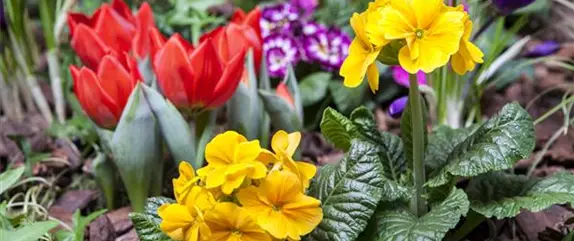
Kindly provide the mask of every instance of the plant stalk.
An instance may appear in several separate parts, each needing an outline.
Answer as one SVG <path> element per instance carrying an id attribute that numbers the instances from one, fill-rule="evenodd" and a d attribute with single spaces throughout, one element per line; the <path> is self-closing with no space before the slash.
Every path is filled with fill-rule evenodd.
<path id="1" fill-rule="evenodd" d="M 22 71 L 18 71 L 16 75 L 17 77 L 17 82 L 16 82 L 20 91 L 23 100 L 26 107 L 27 112 L 37 112 L 37 109 L 33 99 L 31 91 L 23 80 L 23 76 L 21 72 Z"/>
<path id="2" fill-rule="evenodd" d="M 65 103 L 63 91 L 62 86 L 62 80 L 60 74 L 60 67 L 57 54 L 57 48 L 54 48 L 47 51 L 47 59 L 49 70 L 50 79 L 51 85 L 54 101 L 55 110 L 58 122 L 63 123 L 65 122 Z"/>
<path id="3" fill-rule="evenodd" d="M 413 170 L 415 190 L 415 196 L 412 200 L 411 205 L 411 210 L 419 217 L 423 215 L 427 212 L 427 207 L 423 197 L 424 195 L 425 174 L 424 163 L 424 131 L 425 125 L 423 115 L 423 108 L 421 95 L 420 95 L 418 83 L 416 75 L 411 74 L 409 78 L 410 83 L 409 92 L 409 103 L 411 111 L 411 123 L 413 139 Z"/>
<path id="4" fill-rule="evenodd" d="M 210 139 L 212 138 L 216 120 L 218 109 L 212 110 L 207 110 L 200 113 L 196 116 L 195 123 L 195 127 L 194 129 L 196 137 L 195 140 L 197 141 L 196 146 L 196 157 L 191 166 L 195 166 L 202 167 L 203 165 L 205 150 L 205 148 Z"/>

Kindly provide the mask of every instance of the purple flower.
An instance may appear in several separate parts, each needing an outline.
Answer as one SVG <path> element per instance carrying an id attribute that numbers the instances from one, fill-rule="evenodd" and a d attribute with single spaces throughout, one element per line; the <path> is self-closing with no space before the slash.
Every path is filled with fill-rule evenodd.
<path id="1" fill-rule="evenodd" d="M 296 40 L 292 37 L 288 35 L 282 34 L 274 34 L 265 38 L 264 41 L 263 49 L 265 53 L 267 66 L 268 67 L 269 75 L 273 77 L 284 77 L 287 71 L 288 66 L 293 66 L 297 63 L 299 59 L 299 55 Z"/>
<path id="2" fill-rule="evenodd" d="M 4 7 L 3 0 L 0 0 L 0 30 L 6 30 L 7 28 L 7 23 L 5 18 Z"/>
<path id="3" fill-rule="evenodd" d="M 392 68 L 392 74 L 394 79 L 396 83 L 402 86 L 407 88 L 410 86 L 409 81 L 409 73 L 399 66 L 395 66 L 393 67 Z M 427 82 L 426 75 L 423 71 L 419 71 L 417 74 L 417 78 L 419 85 L 427 85 Z"/>
<path id="4" fill-rule="evenodd" d="M 388 114 L 393 118 L 400 118 L 403 112 L 406 107 L 408 99 L 408 96 L 404 96 L 394 100 L 389 107 Z"/>
<path id="5" fill-rule="evenodd" d="M 314 22 L 310 22 L 303 25 L 302 30 L 302 35 L 300 38 L 301 53 L 305 61 L 318 63 L 325 69 L 329 71 L 340 68 L 344 60 L 348 54 L 348 50 L 351 40 L 347 34 L 334 27 L 328 29 L 322 25 Z"/>
<path id="6" fill-rule="evenodd" d="M 524 7 L 534 2 L 536 0 L 492 0 L 492 2 L 496 8 L 500 11 L 501 14 L 506 15 L 510 14 L 516 10 L 520 8 Z"/>
<path id="7" fill-rule="evenodd" d="M 530 49 L 526 54 L 526 57 L 542 57 L 550 55 L 556 53 L 561 47 L 560 43 L 559 43 L 555 41 L 546 41 L 544 42 L 539 44 Z"/>
<path id="8" fill-rule="evenodd" d="M 299 15 L 296 8 L 294 8 L 291 4 L 283 3 L 269 6 L 263 8 L 262 15 L 260 21 L 260 25 L 261 29 L 262 37 L 266 37 L 274 33 L 282 33 L 291 32 L 294 24 L 298 21 Z"/>
<path id="9" fill-rule="evenodd" d="M 290 2 L 292 6 L 293 6 L 298 9 L 302 12 L 304 13 L 304 15 L 308 16 L 312 15 L 312 14 L 318 5 L 318 1 L 316 0 L 291 0 Z"/>

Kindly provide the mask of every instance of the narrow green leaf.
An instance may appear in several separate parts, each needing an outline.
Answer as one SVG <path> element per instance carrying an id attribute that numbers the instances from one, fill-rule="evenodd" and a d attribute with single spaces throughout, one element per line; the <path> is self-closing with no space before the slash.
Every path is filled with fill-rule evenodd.
<path id="1" fill-rule="evenodd" d="M 435 187 L 448 183 L 453 176 L 471 177 L 492 171 L 503 170 L 512 168 L 516 161 L 526 158 L 530 155 L 535 146 L 534 133 L 534 128 L 531 117 L 518 103 L 512 103 L 504 106 L 498 115 L 489 120 L 461 143 L 455 147 L 453 151 L 448 155 L 447 164 L 442 169 L 438 170 L 431 174 L 431 178 L 426 184 Z"/>
<path id="2" fill-rule="evenodd" d="M 517 175 L 498 172 L 481 175 L 472 179 L 466 191 L 471 202 L 471 208 L 475 211 L 482 214 L 487 217 L 495 217 L 499 219 L 516 216 L 520 213 L 521 209 L 526 209 L 532 212 L 536 212 L 541 211 L 555 204 L 559 204 L 570 203 L 574 201 L 574 175 L 567 172 L 559 172 L 550 177 L 544 179 L 538 178 L 529 179 L 523 175 Z"/>
<path id="3" fill-rule="evenodd" d="M 118 170 L 125 186 L 134 211 L 139 212 L 143 211 L 146 199 L 150 193 L 152 185 L 162 184 L 159 182 L 154 182 L 155 178 L 159 176 L 163 173 L 162 150 L 162 142 L 159 128 L 155 118 L 144 96 L 142 88 L 142 84 L 138 84 L 130 96 L 119 123 L 114 134 L 111 144 L 112 149 Z"/>
<path id="4" fill-rule="evenodd" d="M 117 175 L 117 169 L 112 160 L 108 158 L 107 154 L 100 152 L 94 159 L 92 164 L 94 172 L 95 179 L 98 185 L 102 191 L 104 195 L 106 202 L 106 207 L 112 211 L 115 207 L 115 195 L 117 191 L 119 185 L 117 183 L 118 180 Z"/>
<path id="5" fill-rule="evenodd" d="M 421 217 L 417 217 L 406 208 L 398 209 L 392 205 L 388 207 L 378 207 L 383 210 L 377 210 L 375 217 L 378 229 L 378 241 L 420 240 L 429 241 L 439 241 L 443 239 L 446 233 L 457 225 L 461 216 L 465 216 L 469 209 L 469 202 L 464 191 L 454 188 L 445 200 L 433 206 L 430 212 Z"/>
<path id="6" fill-rule="evenodd" d="M 177 163 L 184 161 L 190 162 L 196 170 L 202 167 L 197 163 L 193 163 L 195 158 L 195 147 L 194 136 L 187 122 L 183 116 L 170 101 L 161 96 L 157 91 L 147 86 L 142 85 L 143 92 L 152 111 L 159 124 L 159 128 L 166 143 L 170 151 Z"/>
<path id="7" fill-rule="evenodd" d="M 328 165 L 322 168 L 319 175 L 311 185 L 309 192 L 310 195 L 317 198 L 322 201 L 323 215 L 323 221 L 308 235 L 307 240 L 313 241 L 315 240 L 320 241 L 324 240 L 341 241 L 354 240 L 365 228 L 383 194 L 383 179 L 381 174 L 382 169 L 377 152 L 377 148 L 371 143 L 355 139 L 351 142 L 351 148 L 342 161 L 337 165 Z"/>
<path id="8" fill-rule="evenodd" d="M 21 167 L 10 169 L 0 174 L 0 195 L 10 188 L 13 185 L 18 181 L 23 174 L 25 170 L 25 166 L 21 166 Z"/>
<path id="9" fill-rule="evenodd" d="M 303 106 L 308 106 L 312 105 L 316 103 L 325 97 L 327 93 L 328 86 L 332 76 L 332 74 L 327 72 L 317 72 L 303 78 L 299 84 L 299 89 L 301 93 L 301 101 Z"/>
<path id="10" fill-rule="evenodd" d="M 134 225 L 134 227 L 138 236 L 141 241 L 171 241 L 173 240 L 164 233 L 161 230 L 158 223 L 149 215 L 144 214 L 140 213 L 130 213 L 129 215 L 130 219 Z"/>
<path id="11" fill-rule="evenodd" d="M 273 126 L 278 129 L 284 130 L 288 132 L 300 131 L 302 127 L 301 119 L 299 119 L 299 116 L 296 112 L 295 108 L 291 107 L 289 103 L 288 103 L 280 97 L 273 93 L 269 91 L 259 90 L 259 95 L 263 102 L 265 108 L 271 120 Z"/>
<path id="12" fill-rule="evenodd" d="M 52 229 L 58 226 L 58 222 L 52 221 L 41 221 L 43 222 L 38 222 L 26 225 L 25 226 L 12 231 L 13 230 L 0 230 L 0 240 L 13 241 L 37 241 L 40 237 L 48 232 Z"/>
<path id="13" fill-rule="evenodd" d="M 289 66 L 287 74 L 285 78 L 285 83 L 287 86 L 290 92 L 294 102 L 294 108 L 297 115 L 301 121 L 302 123 L 303 119 L 303 107 L 297 79 L 295 73 L 293 66 Z"/>

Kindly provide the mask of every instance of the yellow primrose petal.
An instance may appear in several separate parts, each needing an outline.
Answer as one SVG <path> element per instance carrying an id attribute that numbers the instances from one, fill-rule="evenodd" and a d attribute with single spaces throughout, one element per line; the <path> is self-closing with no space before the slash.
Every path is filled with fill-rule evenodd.
<path id="1" fill-rule="evenodd" d="M 441 51 L 448 55 L 452 55 L 458 51 L 458 44 L 464 32 L 464 23 L 462 22 L 464 14 L 460 12 L 444 12 L 438 16 L 433 23 L 433 24 L 425 33 L 421 40 L 422 41 L 430 43 L 433 47 L 437 48 Z M 421 51 L 425 50 L 421 45 Z M 420 55 L 423 55 L 422 51 Z"/>
<path id="2" fill-rule="evenodd" d="M 444 6 L 443 0 L 411 0 L 411 8 L 415 16 L 417 23 L 417 29 L 428 29 L 438 15 L 442 12 Z"/>
<path id="3" fill-rule="evenodd" d="M 192 225 L 195 220 L 188 211 L 187 207 L 179 204 L 163 204 L 158 210 L 158 215 L 161 217 L 162 221 L 160 225 L 160 229 L 174 240 L 184 240 L 184 234 L 187 230 Z"/>
<path id="4" fill-rule="evenodd" d="M 205 215 L 205 223 L 209 226 L 211 233 L 209 240 L 214 241 L 231 241 L 235 240 L 240 241 L 270 241 L 271 237 L 260 227 L 257 224 L 247 211 L 233 203 L 226 202 L 217 204 L 214 209 Z"/>
<path id="5" fill-rule="evenodd" d="M 379 72 L 375 62 L 374 62 L 368 66 L 367 73 L 367 78 L 371 91 L 374 93 L 378 90 L 379 86 Z"/>
<path id="6" fill-rule="evenodd" d="M 368 7 L 367 11 L 361 14 L 365 22 L 365 31 L 367 36 L 370 43 L 378 47 L 382 47 L 389 43 L 389 40 L 385 38 L 385 32 L 383 28 L 380 28 L 379 23 L 382 18 L 382 12 L 384 8 L 388 5 L 389 1 L 385 0 L 380 0 L 378 1 L 369 3 L 369 7 Z"/>
<path id="7" fill-rule="evenodd" d="M 232 162 L 235 156 L 235 151 L 240 143 L 247 142 L 247 139 L 238 133 L 233 131 L 227 131 L 224 133 L 218 135 L 211 140 L 206 146 L 205 153 L 205 157 L 208 163 L 214 165 L 226 165 Z"/>
<path id="8" fill-rule="evenodd" d="M 483 59 L 484 54 L 483 53 L 478 47 L 471 42 L 467 42 L 465 46 L 472 60 L 473 61 L 477 63 L 482 63 L 484 62 Z"/>
<path id="9" fill-rule="evenodd" d="M 300 142 L 301 138 L 301 133 L 299 132 L 288 133 L 282 130 L 276 132 L 272 138 L 272 140 L 271 144 L 273 151 L 277 153 L 282 152 L 286 153 L 289 156 L 293 156 Z"/>
<path id="10" fill-rule="evenodd" d="M 408 4 L 403 0 L 392 0 L 391 3 L 391 7 L 384 8 L 381 13 L 382 17 L 379 23 L 379 28 L 384 29 L 385 38 L 390 40 L 399 39 L 404 39 L 410 36 L 414 36 L 416 29 L 416 21 L 412 10 Z"/>
<path id="11" fill-rule="evenodd" d="M 174 193 L 176 200 L 179 200 L 185 197 L 194 185 L 195 186 L 198 179 L 195 175 L 193 168 L 188 162 L 182 161 L 179 165 L 179 171 L 180 175 L 177 179 L 173 179 Z"/>
<path id="12" fill-rule="evenodd" d="M 287 239 L 299 240 L 301 236 L 307 234 L 319 224 L 322 218 L 322 212 L 319 201 L 310 197 L 305 196 L 300 188 L 301 185 L 296 175 L 288 171 L 272 171 L 268 175 L 259 187 L 251 187 L 241 190 L 237 196 L 240 202 L 247 211 L 257 218 L 257 224 L 278 239 Z"/>
<path id="13" fill-rule="evenodd" d="M 380 49 L 373 49 L 372 51 L 368 49 L 364 49 L 356 37 L 351 44 L 349 50 L 349 54 L 343 63 L 340 70 L 340 74 L 344 79 L 344 85 L 351 88 L 356 87 L 361 84 L 367 72 L 367 68 L 374 63 L 376 59 L 380 52 Z"/>
<path id="14" fill-rule="evenodd" d="M 234 161 L 238 163 L 256 160 L 259 155 L 262 151 L 262 149 L 260 145 L 258 140 L 254 140 L 254 141 L 245 142 L 241 143 L 238 144 L 235 150 Z"/>
<path id="15" fill-rule="evenodd" d="M 316 166 L 312 164 L 304 162 L 296 162 L 296 165 L 299 172 L 299 178 L 305 190 L 309 187 L 310 181 L 315 175 L 317 170 Z"/>
<path id="16" fill-rule="evenodd" d="M 356 37 L 355 39 L 359 41 L 357 42 L 362 45 L 363 49 L 370 50 L 372 49 L 370 42 L 366 33 L 365 28 L 366 15 L 362 14 L 354 13 L 350 20 L 350 24 L 353 29 L 355 33 Z"/>

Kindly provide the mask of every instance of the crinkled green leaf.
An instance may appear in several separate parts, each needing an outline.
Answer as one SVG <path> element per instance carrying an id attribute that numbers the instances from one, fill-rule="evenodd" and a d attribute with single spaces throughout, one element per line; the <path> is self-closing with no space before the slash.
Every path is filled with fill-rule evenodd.
<path id="1" fill-rule="evenodd" d="M 299 84 L 299 89 L 301 93 L 301 101 L 303 106 L 309 106 L 314 104 L 324 98 L 327 93 L 328 86 L 332 76 L 332 74 L 328 72 L 316 72 L 302 79 Z"/>
<path id="2" fill-rule="evenodd" d="M 170 198 L 164 197 L 151 197 L 147 199 L 147 200 L 145 208 L 145 214 L 146 214 L 152 217 L 155 222 L 159 223 L 161 222 L 161 218 L 159 216 L 157 212 L 157 209 L 164 204 L 176 203 L 176 201 Z"/>
<path id="3" fill-rule="evenodd" d="M 522 209 L 526 209 L 533 212 L 537 212 L 545 209 L 554 204 L 559 204 L 570 203 L 574 201 L 574 175 L 567 172 L 559 172 L 550 177 L 544 179 L 538 178 L 532 178 L 530 179 L 525 176 L 497 172 L 479 176 L 472 179 L 466 191 L 471 202 L 471 208 L 487 217 L 495 217 L 499 219 L 517 216 Z"/>
<path id="4" fill-rule="evenodd" d="M 473 128 L 465 128 L 453 129 L 448 126 L 440 126 L 435 129 L 429 137 L 425 157 L 425 164 L 427 169 L 427 173 L 431 173 L 433 171 L 441 168 L 448 164 L 447 159 L 449 154 L 453 151 L 455 147 L 464 141 L 472 132 Z"/>
<path id="5" fill-rule="evenodd" d="M 132 222 L 140 240 L 143 241 L 173 241 L 166 234 L 162 232 L 159 226 L 160 223 L 156 222 L 152 216 L 146 214 L 138 213 L 130 213 L 129 216 Z"/>
<path id="6" fill-rule="evenodd" d="M 375 145 L 378 151 L 380 161 L 383 167 L 382 172 L 384 181 L 382 200 L 391 201 L 401 198 L 406 198 L 410 196 L 411 190 L 400 181 L 402 176 L 407 171 L 407 165 L 403 150 L 403 146 L 400 138 L 392 134 L 377 131 L 376 123 L 373 115 L 366 107 L 360 107 L 353 111 L 350 120 L 331 108 L 325 110 L 321 126 L 323 135 L 332 143 L 337 147 L 345 150 L 346 145 L 351 142 L 352 139 L 356 138 L 370 142 Z"/>
<path id="7" fill-rule="evenodd" d="M 497 116 L 493 117 L 485 123 L 464 141 L 455 147 L 453 151 L 449 154 L 447 160 L 448 164 L 441 169 L 437 171 L 427 183 L 427 185 L 434 186 L 439 186 L 448 183 L 453 176 L 461 176 L 468 177 L 475 176 L 492 171 L 503 170 L 512 168 L 516 161 L 523 159 L 528 157 L 533 149 L 535 144 L 534 135 L 534 128 L 532 120 L 528 113 L 518 103 L 512 103 L 504 106 Z"/>
<path id="8" fill-rule="evenodd" d="M 440 203 L 432 207 L 430 212 L 419 218 L 405 208 L 401 209 L 389 208 L 377 211 L 375 217 L 377 225 L 378 241 L 396 241 L 400 240 L 434 241 L 438 241 L 442 240 L 446 233 L 457 225 L 461 216 L 465 216 L 469 209 L 469 202 L 465 193 L 459 189 L 453 189 L 446 199 Z"/>
<path id="9" fill-rule="evenodd" d="M 319 225 L 308 235 L 307 240 L 318 241 L 328 240 L 333 241 L 343 241 L 354 240 L 365 229 L 371 216 L 374 212 L 383 193 L 383 184 L 384 180 L 380 174 L 382 169 L 377 152 L 377 148 L 369 142 L 353 139 L 350 150 L 339 164 L 335 165 L 328 165 L 322 168 L 318 176 L 311 185 L 309 191 L 309 195 L 321 200 L 323 211 L 323 219 Z"/>

